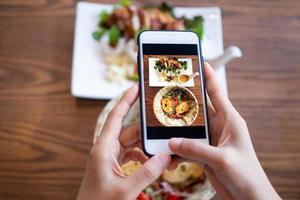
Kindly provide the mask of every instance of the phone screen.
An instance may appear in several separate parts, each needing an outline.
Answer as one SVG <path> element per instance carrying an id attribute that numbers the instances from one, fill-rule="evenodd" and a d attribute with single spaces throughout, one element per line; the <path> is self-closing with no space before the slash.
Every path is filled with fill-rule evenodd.
<path id="1" fill-rule="evenodd" d="M 173 137 L 179 137 L 203 139 L 207 138 L 206 123 L 206 98 L 203 94 L 202 79 L 200 71 L 201 63 L 200 64 L 199 52 L 197 44 L 154 44 L 144 43 L 142 46 L 142 55 L 144 82 L 144 116 L 146 123 L 147 134 L 146 135 L 147 139 L 169 139 Z"/>

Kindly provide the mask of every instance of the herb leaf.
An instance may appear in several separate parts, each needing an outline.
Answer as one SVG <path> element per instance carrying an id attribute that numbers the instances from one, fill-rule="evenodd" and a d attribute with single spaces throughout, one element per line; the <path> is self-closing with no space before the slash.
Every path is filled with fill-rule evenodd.
<path id="1" fill-rule="evenodd" d="M 103 29 L 98 29 L 98 30 L 93 32 L 92 34 L 93 38 L 97 41 L 99 41 L 102 36 L 105 32 L 106 30 L 102 28 Z"/>
<path id="2" fill-rule="evenodd" d="M 104 10 L 102 11 L 101 12 L 99 16 L 99 25 L 98 23 L 99 27 L 101 27 L 105 26 L 105 25 L 110 15 L 106 10 Z"/>
<path id="3" fill-rule="evenodd" d="M 197 34 L 200 39 L 204 38 L 203 37 L 204 24 L 204 20 L 202 16 L 197 16 L 192 19 L 185 19 L 184 21 L 186 29 L 193 31 Z"/>
<path id="4" fill-rule="evenodd" d="M 119 3 L 120 5 L 126 7 L 132 5 L 132 1 L 130 0 L 120 0 Z"/>
<path id="5" fill-rule="evenodd" d="M 109 31 L 109 44 L 112 46 L 116 46 L 118 43 L 121 36 L 121 32 L 120 31 L 117 27 L 116 25 L 113 25 Z"/>
<path id="6" fill-rule="evenodd" d="M 139 77 L 138 74 L 134 74 L 130 77 L 128 77 L 129 79 L 134 81 L 137 82 L 139 81 Z"/>
<path id="7" fill-rule="evenodd" d="M 173 6 L 166 2 L 164 2 L 159 6 L 159 10 L 164 11 L 162 12 L 167 12 L 171 14 L 171 16 L 175 17 L 174 13 Z"/>

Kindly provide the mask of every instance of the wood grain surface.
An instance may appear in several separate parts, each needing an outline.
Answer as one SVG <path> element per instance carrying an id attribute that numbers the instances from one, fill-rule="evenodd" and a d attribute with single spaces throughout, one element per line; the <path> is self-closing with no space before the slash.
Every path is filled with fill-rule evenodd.
<path id="1" fill-rule="evenodd" d="M 93 132 L 96 119 L 106 102 L 76 99 L 70 95 L 70 81 L 76 1 L 70 0 L 0 0 L 0 199 L 14 200 L 18 199 L 31 200 L 35 199 L 42 200 L 52 199 L 61 200 L 75 199 L 82 177 L 89 151 L 92 145 Z M 300 55 L 300 0 L 274 0 L 265 1 L 257 0 L 245 1 L 223 0 L 172 0 L 173 4 L 179 6 L 218 6 L 222 8 L 224 41 L 225 47 L 234 44 L 239 46 L 243 51 L 244 57 L 231 63 L 226 67 L 230 100 L 246 120 L 250 130 L 252 139 L 260 161 L 275 188 L 285 200 L 300 200 Z M 139 3 L 149 3 L 158 4 L 159 0 L 143 0 Z M 110 0 L 102 1 L 110 4 Z M 220 199 L 217 195 L 214 199 Z"/>
<path id="2" fill-rule="evenodd" d="M 145 96 L 146 116 L 147 126 L 153 127 L 164 126 L 164 125 L 160 123 L 155 115 L 153 108 L 153 103 L 155 96 L 163 86 L 161 87 L 153 87 L 149 85 L 149 58 L 158 58 L 161 56 L 159 55 L 144 55 L 143 57 L 144 69 L 144 78 Z M 195 76 L 194 81 L 194 86 L 192 87 L 187 87 L 195 96 L 197 100 L 198 106 L 198 113 L 197 117 L 193 123 L 192 122 L 191 126 L 202 126 L 205 124 L 204 119 L 203 101 L 201 89 L 200 84 L 200 78 Z M 197 71 L 200 75 L 198 56 L 191 55 L 189 56 L 180 56 L 176 55 L 177 58 L 191 58 L 192 62 L 193 73 Z M 173 57 L 170 55 L 163 55 L 166 57 Z"/>

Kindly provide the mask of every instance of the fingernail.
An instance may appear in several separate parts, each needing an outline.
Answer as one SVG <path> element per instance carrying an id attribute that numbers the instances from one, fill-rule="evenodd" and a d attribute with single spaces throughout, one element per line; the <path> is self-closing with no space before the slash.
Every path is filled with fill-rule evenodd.
<path id="1" fill-rule="evenodd" d="M 184 140 L 181 138 L 174 138 L 170 139 L 170 146 L 173 150 L 178 148 L 182 142 Z"/>
<path id="2" fill-rule="evenodd" d="M 170 161 L 170 155 L 166 153 L 161 152 L 161 153 L 158 154 L 158 157 L 160 161 L 165 165 L 163 166 L 168 166 L 168 165 Z"/>

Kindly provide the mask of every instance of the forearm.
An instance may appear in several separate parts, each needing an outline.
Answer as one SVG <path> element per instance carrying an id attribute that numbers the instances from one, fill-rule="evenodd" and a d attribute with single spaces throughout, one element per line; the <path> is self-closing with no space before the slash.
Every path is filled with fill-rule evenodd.
<path id="1" fill-rule="evenodd" d="M 255 155 L 249 155 L 245 157 L 247 158 L 240 161 L 232 161 L 232 163 L 230 163 L 225 167 L 225 171 L 221 174 L 217 174 L 222 184 L 226 189 L 232 197 L 232 199 L 239 200 L 239 199 L 248 200 L 267 200 L 271 199 L 273 200 L 277 200 L 281 199 L 271 184 L 263 169 Z M 239 164 L 239 162 L 243 163 L 243 165 Z"/>
<path id="2" fill-rule="evenodd" d="M 259 164 L 259 170 L 260 172 L 256 175 L 258 176 L 253 177 L 249 183 L 249 191 L 247 192 L 248 196 L 248 199 L 253 200 L 270 200 L 268 199 L 277 200 L 281 200 L 281 198 L 275 190 L 271 183 L 270 182 L 262 167 Z"/>

